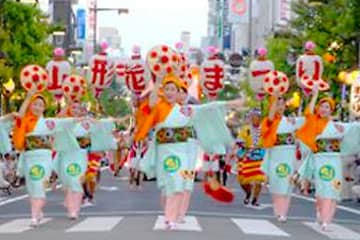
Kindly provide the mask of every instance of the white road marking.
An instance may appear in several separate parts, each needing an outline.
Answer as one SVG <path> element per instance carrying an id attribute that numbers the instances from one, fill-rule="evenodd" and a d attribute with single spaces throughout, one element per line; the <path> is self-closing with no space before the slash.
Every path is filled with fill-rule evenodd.
<path id="1" fill-rule="evenodd" d="M 303 222 L 303 224 L 311 228 L 317 232 L 321 234 L 326 236 L 331 239 L 344 240 L 359 240 L 360 238 L 360 234 L 353 231 L 340 225 L 336 224 L 331 224 L 327 227 L 329 231 L 324 231 L 320 228 L 319 224 L 312 222 Z"/>
<path id="2" fill-rule="evenodd" d="M 105 191 L 109 191 L 109 192 L 113 191 L 117 191 L 118 189 L 118 187 L 114 186 L 99 186 L 99 189 Z"/>
<path id="3" fill-rule="evenodd" d="M 270 222 L 266 220 L 246 219 L 240 219 L 232 218 L 232 220 L 241 230 L 243 232 L 246 234 L 260 235 L 273 236 L 278 236 L 289 237 L 290 235 L 279 228 Z"/>
<path id="4" fill-rule="evenodd" d="M 83 220 L 83 221 L 67 230 L 65 231 L 68 232 L 101 232 L 110 231 L 124 218 L 122 217 L 90 217 Z"/>
<path id="5" fill-rule="evenodd" d="M 180 224 L 176 224 L 176 230 L 181 231 L 189 231 L 202 232 L 202 229 L 197 220 L 196 217 L 192 216 L 186 216 L 184 220 L 185 220 L 185 222 Z M 153 229 L 156 230 L 166 230 L 165 220 L 164 216 L 158 216 L 157 220 Z"/>
<path id="6" fill-rule="evenodd" d="M 16 197 L 8 199 L 4 201 L 0 201 L 0 206 L 1 206 L 15 202 L 28 198 L 29 195 L 27 194 L 26 194 Z M 99 170 L 102 171 L 109 169 L 109 167 L 103 167 Z M 62 185 L 60 184 L 56 186 L 56 189 L 58 189 L 62 187 Z M 47 189 L 46 192 L 51 191 L 51 189 Z"/>
<path id="7" fill-rule="evenodd" d="M 13 220 L 4 224 L 0 225 L 0 234 L 6 234 L 21 233 L 32 229 L 34 228 L 30 227 L 31 220 L 28 218 L 21 218 L 23 219 L 19 219 Z M 52 219 L 50 218 L 45 218 L 41 220 L 40 225 L 44 224 L 50 221 Z"/>
<path id="8" fill-rule="evenodd" d="M 352 208 L 340 205 L 337 205 L 337 209 L 338 209 L 349 212 L 355 214 L 360 215 L 360 210 L 359 210 Z M 313 198 L 300 195 L 296 194 L 292 194 L 293 197 L 301 199 L 312 202 L 315 202 L 315 199 Z"/>

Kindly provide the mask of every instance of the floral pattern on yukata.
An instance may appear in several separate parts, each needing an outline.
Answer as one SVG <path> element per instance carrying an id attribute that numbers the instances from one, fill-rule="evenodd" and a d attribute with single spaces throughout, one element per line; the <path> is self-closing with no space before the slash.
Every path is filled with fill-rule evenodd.
<path id="1" fill-rule="evenodd" d="M 277 140 L 275 145 L 294 145 L 295 143 L 295 139 L 292 133 L 285 133 L 281 134 L 277 134 Z"/>
<path id="2" fill-rule="evenodd" d="M 50 136 L 27 136 L 25 140 L 25 148 L 28 152 L 30 150 L 43 149 L 52 149 L 51 138 Z"/>
<path id="3" fill-rule="evenodd" d="M 340 152 L 340 139 L 318 139 L 316 142 L 317 147 L 318 151 L 316 152 Z"/>
<path id="4" fill-rule="evenodd" d="M 194 129 L 190 127 L 184 127 L 182 128 L 163 128 L 158 131 L 156 135 L 156 142 L 159 144 L 174 143 L 185 142 L 190 138 L 194 138 L 195 136 Z"/>

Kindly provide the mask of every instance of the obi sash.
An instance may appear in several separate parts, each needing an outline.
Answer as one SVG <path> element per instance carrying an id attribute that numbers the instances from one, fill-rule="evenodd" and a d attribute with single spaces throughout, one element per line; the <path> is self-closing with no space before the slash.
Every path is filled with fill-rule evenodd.
<path id="1" fill-rule="evenodd" d="M 51 136 L 27 136 L 25 139 L 25 150 L 27 151 L 39 149 L 52 149 L 52 140 Z"/>
<path id="2" fill-rule="evenodd" d="M 277 139 L 275 144 L 276 146 L 285 145 L 294 145 L 295 143 L 295 139 L 293 134 L 291 133 L 284 133 L 282 134 L 277 134 Z"/>
<path id="3" fill-rule="evenodd" d="M 316 141 L 317 149 L 318 149 L 317 153 L 326 152 L 340 152 L 340 146 L 341 140 L 339 139 L 332 139 L 328 138 L 330 139 L 319 139 Z"/>
<path id="4" fill-rule="evenodd" d="M 196 138 L 195 130 L 191 127 L 182 127 L 178 128 L 162 128 L 156 132 L 156 140 L 157 144 L 163 144 L 174 143 L 185 142 L 190 138 Z"/>

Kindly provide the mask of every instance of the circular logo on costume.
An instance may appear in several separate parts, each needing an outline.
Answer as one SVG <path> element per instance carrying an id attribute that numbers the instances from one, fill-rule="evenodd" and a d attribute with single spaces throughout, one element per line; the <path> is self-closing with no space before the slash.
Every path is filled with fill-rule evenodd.
<path id="1" fill-rule="evenodd" d="M 31 179 L 35 181 L 41 180 L 45 175 L 45 171 L 44 167 L 43 167 L 40 165 L 35 165 L 31 167 L 29 174 Z"/>
<path id="2" fill-rule="evenodd" d="M 285 163 L 283 163 L 279 164 L 276 168 L 276 173 L 278 177 L 283 178 L 287 177 L 290 173 L 291 169 L 289 165 Z"/>
<path id="3" fill-rule="evenodd" d="M 321 180 L 326 181 L 330 181 L 334 179 L 335 177 L 335 169 L 330 165 L 325 165 L 321 167 L 319 171 L 319 175 Z"/>
<path id="4" fill-rule="evenodd" d="M 72 177 L 76 177 L 80 175 L 81 173 L 81 167 L 80 165 L 76 163 L 73 163 L 69 165 L 68 166 L 66 170 L 67 174 Z"/>
<path id="5" fill-rule="evenodd" d="M 166 158 L 164 162 L 164 170 L 171 173 L 174 172 L 175 172 L 180 168 L 181 164 L 180 158 L 176 156 L 170 156 Z"/>

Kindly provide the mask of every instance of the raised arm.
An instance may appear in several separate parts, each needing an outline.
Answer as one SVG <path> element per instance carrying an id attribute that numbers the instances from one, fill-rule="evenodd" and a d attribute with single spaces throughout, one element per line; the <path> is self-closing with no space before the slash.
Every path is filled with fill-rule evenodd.
<path id="1" fill-rule="evenodd" d="M 153 108 L 156 104 L 157 103 L 159 98 L 158 93 L 161 85 L 161 81 L 156 81 L 156 82 L 152 91 L 150 95 L 149 102 L 150 109 L 151 108 Z"/>
<path id="2" fill-rule="evenodd" d="M 312 96 L 309 106 L 309 110 L 311 114 L 314 114 L 315 110 L 315 107 L 317 99 L 319 94 L 319 90 L 317 85 L 315 85 L 312 92 Z"/>
<path id="3" fill-rule="evenodd" d="M 277 104 L 279 100 L 279 96 L 280 96 L 279 92 L 276 92 L 274 96 L 271 96 L 271 97 L 273 100 L 271 105 L 270 108 L 268 117 L 269 121 L 273 121 L 275 117 L 276 113 Z"/>
<path id="4" fill-rule="evenodd" d="M 31 99 L 35 93 L 35 91 L 29 91 L 24 101 L 21 106 L 20 110 L 19 111 L 19 116 L 20 118 L 24 117 L 27 110 L 31 101 Z"/>

